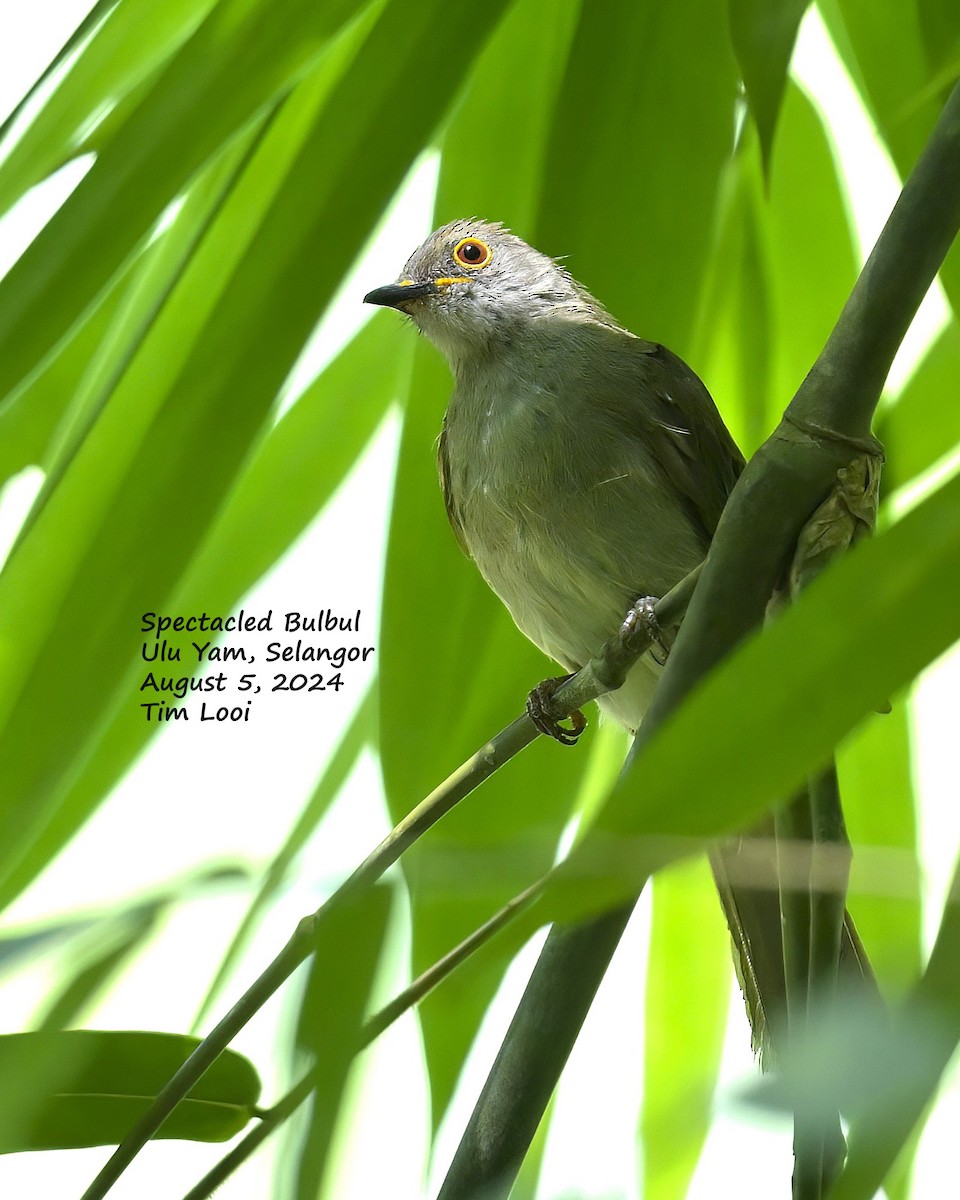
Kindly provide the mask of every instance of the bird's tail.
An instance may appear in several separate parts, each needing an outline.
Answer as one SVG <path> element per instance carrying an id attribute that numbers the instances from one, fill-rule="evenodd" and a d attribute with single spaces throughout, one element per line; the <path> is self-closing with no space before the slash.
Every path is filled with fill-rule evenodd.
<path id="1" fill-rule="evenodd" d="M 771 817 L 745 835 L 714 842 L 709 855 L 721 903 L 732 935 L 735 966 L 744 997 L 753 1036 L 754 1049 L 760 1054 L 761 1064 L 769 1067 L 776 1063 L 778 1031 L 782 1028 L 787 1004 L 778 869 L 778 852 Z M 878 999 L 879 995 L 873 972 L 851 917 L 847 911 L 842 932 L 839 967 L 840 984 Z"/>

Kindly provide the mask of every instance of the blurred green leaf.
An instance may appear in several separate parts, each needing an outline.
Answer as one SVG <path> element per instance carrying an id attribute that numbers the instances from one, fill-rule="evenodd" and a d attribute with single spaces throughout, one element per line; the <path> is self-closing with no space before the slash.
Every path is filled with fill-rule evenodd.
<path id="1" fill-rule="evenodd" d="M 228 883 L 245 882 L 248 870 L 231 864 L 216 864 L 193 872 L 183 879 L 144 898 L 138 903 L 106 914 L 98 920 L 85 922 L 81 931 L 83 935 L 71 943 L 65 956 L 69 965 L 60 973 L 68 978 L 46 1003 L 36 1027 L 42 1030 L 60 1029 L 78 1023 L 78 1018 L 110 985 L 132 956 L 141 949 L 171 907 L 199 892 Z"/>
<path id="2" fill-rule="evenodd" d="M 840 746 L 838 766 L 846 822 L 853 841 L 869 847 L 899 852 L 896 862 L 876 880 L 877 891 L 870 891 L 870 877 L 865 878 L 863 889 L 857 887 L 857 861 L 854 857 L 853 888 L 849 906 L 881 987 L 888 996 L 899 999 L 915 982 L 921 970 L 922 921 L 917 819 L 912 774 L 912 753 L 908 704 L 905 699 L 898 701 L 889 714 L 873 714 Z"/>
<path id="3" fill-rule="evenodd" d="M 829 1200 L 869 1200 L 893 1167 L 903 1144 L 909 1144 L 911 1132 L 934 1095 L 939 1082 L 954 1055 L 960 1036 L 960 906 L 956 902 L 960 881 L 960 873 L 952 881 L 938 935 L 925 972 L 900 1010 L 894 1014 L 886 1048 L 874 1058 L 860 1060 L 853 1075 L 863 1086 L 864 1102 L 851 1124 L 847 1165 Z"/>
<path id="4" fill-rule="evenodd" d="M 70 402 L 42 461 L 47 473 L 43 489 L 20 535 L 27 533 L 49 494 L 57 485 L 79 447 L 128 371 L 190 266 L 196 252 L 220 216 L 234 188 L 255 155 L 270 120 L 255 122 L 208 166 L 195 181 L 163 237 L 154 240 L 137 259 L 113 321 L 76 382 Z"/>
<path id="5" fill-rule="evenodd" d="M 98 996 L 129 955 L 139 947 L 152 930 L 158 918 L 172 905 L 197 892 L 211 887 L 247 880 L 248 870 L 233 863 L 203 867 L 180 880 L 145 896 L 136 904 L 73 915 L 20 929 L 13 929 L 0 936 L 0 971 L 19 969 L 37 955 L 53 951 L 58 952 L 54 964 L 59 977 L 67 977 L 67 983 L 55 991 L 53 1000 L 48 1002 L 39 1027 L 54 1028 L 74 1023 L 77 1012 Z"/>
<path id="6" fill-rule="evenodd" d="M 546 253 L 565 256 L 572 272 L 626 327 L 689 357 L 697 295 L 706 272 L 722 173 L 732 151 L 738 76 L 723 6 L 712 0 L 690 0 L 682 5 L 616 0 L 583 6 L 550 135 L 535 244 Z"/>
<path id="7" fill-rule="evenodd" d="M 0 166 L 0 214 L 35 184 L 78 153 L 87 128 L 159 66 L 187 39 L 212 7 L 215 0 L 100 0 L 24 99 L 26 100 L 57 66 L 87 38 L 91 38 Z M 2 140 L 11 119 L 19 112 L 20 104 L 0 130 Z"/>
<path id="8" fill-rule="evenodd" d="M 0 145 L 7 136 L 10 130 L 28 103 L 55 71 L 82 42 L 114 5 L 115 0 L 97 0 L 89 11 L 27 91 L 4 118 L 0 126 Z"/>
<path id="9" fill-rule="evenodd" d="M 822 121 L 812 104 L 797 86 L 788 84 L 780 117 L 781 138 L 766 187 L 762 176 L 756 138 L 746 131 L 725 179 L 718 234 L 698 312 L 695 342 L 704 361 L 704 376 L 741 448 L 749 454 L 768 435 L 825 341 L 856 277 L 856 252 L 843 189 Z"/>
<path id="10" fill-rule="evenodd" d="M 810 0 L 728 0 L 731 37 L 743 77 L 750 109 L 758 130 L 765 173 L 769 176 L 775 130 L 787 82 L 787 74 L 800 22 Z"/>
<path id="11" fill-rule="evenodd" d="M 78 1016 L 99 995 L 153 931 L 166 905 L 161 900 L 132 908 L 111 921 L 108 929 L 97 929 L 97 949 L 95 954 L 86 956 L 83 964 L 45 1007 L 42 1017 L 37 1021 L 37 1028 L 42 1031 L 58 1030 L 74 1024 Z"/>
<path id="12" fill-rule="evenodd" d="M 435 213 L 436 224 L 475 214 L 486 219 L 503 221 L 525 237 L 541 205 L 551 203 L 549 193 L 545 193 L 543 176 L 548 137 L 554 118 L 554 109 L 562 89 L 582 0 L 558 0 L 550 5 L 550 22 L 544 22 L 543 0 L 519 0 L 515 2 L 478 61 L 442 142 L 442 163 Z M 492 130 L 508 130 L 511 136 L 496 139 L 496 152 L 478 163 L 476 147 L 489 145 Z M 509 89 L 503 86 L 504 79 L 512 80 Z"/>
<path id="13" fill-rule="evenodd" d="M 881 1094 L 887 1104 L 895 1103 L 894 1093 L 911 1090 L 943 1055 L 944 1030 L 934 1018 L 901 1028 L 878 1003 L 842 994 L 833 1008 L 820 1008 L 790 1049 L 784 1051 L 776 1071 L 751 1086 L 744 1097 L 760 1107 L 787 1113 L 799 1107 L 827 1112 L 837 1109 L 854 1121 L 875 1105 Z"/>
<path id="14" fill-rule="evenodd" d="M 76 1030 L 14 1034 L 0 1037 L 0 1073 L 6 1081 L 5 1097 L 0 1103 L 0 1153 L 100 1145 L 118 1143 L 144 1112 L 160 1089 L 196 1046 L 197 1040 L 180 1035 L 149 1032 Z M 218 1059 L 162 1127 L 157 1137 L 219 1142 L 231 1138 L 249 1122 L 261 1085 L 251 1062 L 229 1050 Z M 31 1064 L 40 1065 L 48 1089 L 37 1097 L 28 1079 Z M 33 1102 L 22 1108 L 24 1090 Z"/>
<path id="15" fill-rule="evenodd" d="M 28 384 L 0 406 L 0 480 L 5 481 L 26 467 L 43 463 L 55 432 L 68 408 L 77 382 L 97 352 L 123 303 L 130 276 L 129 270 L 119 275 L 97 305 L 74 327 L 39 373 L 33 374 Z"/>
<path id="16" fill-rule="evenodd" d="M 763 440 L 769 430 L 779 332 L 774 305 L 769 228 L 764 203 L 758 147 L 755 135 L 748 135 L 725 172 L 718 209 L 718 233 L 701 294 L 694 342 L 703 364 L 703 376 L 738 445 L 748 456 Z"/>
<path id="17" fill-rule="evenodd" d="M 657 874 L 653 886 L 653 920 L 647 970 L 644 1084 L 641 1123 L 644 1200 L 684 1200 L 709 1129 L 729 1006 L 731 961 L 728 934 L 717 899 L 712 876 L 704 859 Z"/>
<path id="18" fill-rule="evenodd" d="M 0 398 L 37 366 L 92 302 L 198 167 L 256 116 L 262 106 L 291 86 L 360 4 L 360 0 L 334 0 L 321 6 L 310 0 L 290 0 L 279 22 L 268 0 L 221 0 L 165 67 L 152 91 L 107 146 L 67 201 L 0 283 Z M 206 115 L 201 123 L 195 119 L 199 110 Z"/>
<path id="19" fill-rule="evenodd" d="M 780 116 L 780 139 L 770 175 L 766 223 L 771 269 L 772 293 L 777 325 L 777 345 L 774 360 L 774 389 L 768 400 L 768 428 L 772 428 L 820 352 L 854 284 L 858 270 L 857 250 L 847 199 L 832 146 L 817 109 L 798 86 L 789 83 Z"/>
<path id="20" fill-rule="evenodd" d="M 929 61 L 933 66 L 941 68 L 952 59 L 955 71 L 960 50 L 960 15 L 953 0 L 918 0 L 918 10 L 923 41 Z"/>
<path id="21" fill-rule="evenodd" d="M 957 403 L 957 382 L 960 377 L 960 327 L 955 318 L 941 333 L 896 401 L 884 410 L 878 424 L 877 433 L 885 446 L 884 485 L 891 491 L 904 486 L 957 447 L 960 442 L 960 407 Z"/>
<path id="22" fill-rule="evenodd" d="M 194 1022 L 195 1029 L 202 1025 L 213 1003 L 246 947 L 251 932 L 262 913 L 282 885 L 295 858 L 301 851 L 345 783 L 363 751 L 376 746 L 376 683 L 365 695 L 286 840 L 265 871 L 263 879 L 224 956 Z"/>
<path id="23" fill-rule="evenodd" d="M 873 715 L 840 746 L 837 761 L 845 820 L 854 843 L 890 851 L 897 856 L 887 869 L 862 877 L 855 849 L 849 907 L 884 996 L 898 1001 L 916 982 L 922 967 L 923 916 L 920 889 L 921 875 L 917 804 L 913 783 L 913 749 L 910 729 L 911 709 L 908 697 L 902 697 L 888 713 Z M 918 1129 L 897 1160 L 896 1171 L 889 1174 L 885 1184 L 888 1200 L 908 1200 L 913 1159 L 920 1138 Z"/>
<path id="24" fill-rule="evenodd" d="M 22 959 L 32 957 L 35 953 L 44 951 L 84 932 L 96 923 L 97 918 L 86 918 L 58 920 L 42 926 L 21 931 L 9 931 L 0 936 L 0 970 L 6 970 L 19 965 Z"/>
<path id="25" fill-rule="evenodd" d="M 378 886 L 352 902 L 332 909 L 330 917 L 321 927 L 300 1012 L 297 1037 L 299 1047 L 309 1052 L 315 1062 L 316 1086 L 297 1170 L 296 1200 L 315 1200 L 319 1191 L 352 1060 L 362 1044 L 361 1031 L 390 915 L 390 890 Z"/>
<path id="26" fill-rule="evenodd" d="M 916 162 L 942 107 L 942 92 L 930 93 L 929 82 L 937 75 L 937 63 L 931 63 L 923 13 L 924 0 L 911 0 L 897 7 L 895 17 L 887 6 L 866 4 L 861 0 L 818 0 L 818 6 L 833 40 L 889 150 L 901 179 L 905 178 Z M 960 305 L 960 250 L 954 245 L 939 273 L 955 313 Z M 942 38 L 947 27 L 960 37 L 960 5 L 938 5 L 938 38 Z"/>

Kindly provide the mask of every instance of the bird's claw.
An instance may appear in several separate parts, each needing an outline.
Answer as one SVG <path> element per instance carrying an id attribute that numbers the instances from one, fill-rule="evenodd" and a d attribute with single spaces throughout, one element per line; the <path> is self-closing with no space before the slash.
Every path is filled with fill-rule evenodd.
<path id="1" fill-rule="evenodd" d="M 532 690 L 527 697 L 526 706 L 527 714 L 539 732 L 556 740 L 562 744 L 570 746 L 575 745 L 588 723 L 582 712 L 575 710 L 567 716 L 573 728 L 566 727 L 559 723 L 563 718 L 558 718 L 551 713 L 552 700 L 558 688 L 569 679 L 570 675 L 545 679 Z"/>
<path id="2" fill-rule="evenodd" d="M 644 628 L 652 644 L 658 646 L 662 652 L 663 657 L 658 657 L 651 649 L 651 655 L 658 664 L 663 666 L 669 654 L 669 646 L 657 619 L 656 611 L 657 597 L 646 596 L 637 599 L 628 612 L 620 628 L 620 640 L 627 641 L 640 625 Z"/>

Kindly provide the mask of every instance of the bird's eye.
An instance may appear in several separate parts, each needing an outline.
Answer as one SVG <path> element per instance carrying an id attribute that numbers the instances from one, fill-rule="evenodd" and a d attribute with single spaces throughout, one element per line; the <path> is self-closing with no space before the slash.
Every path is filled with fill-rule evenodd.
<path id="1" fill-rule="evenodd" d="M 479 238 L 469 237 L 459 240 L 453 252 L 453 258 L 461 266 L 474 269 L 485 267 L 491 260 L 493 255 L 489 246 Z"/>

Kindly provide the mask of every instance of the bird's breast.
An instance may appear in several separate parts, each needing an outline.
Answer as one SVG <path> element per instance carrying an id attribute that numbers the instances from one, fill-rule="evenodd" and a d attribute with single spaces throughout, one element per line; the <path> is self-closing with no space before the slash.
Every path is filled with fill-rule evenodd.
<path id="1" fill-rule="evenodd" d="M 569 671 L 583 665 L 617 629 L 636 597 L 662 594 L 701 560 L 703 551 L 686 513 L 666 490 L 650 450 L 640 437 L 629 436 L 575 379 L 550 379 L 548 371 L 527 382 L 514 373 L 492 370 L 457 387 L 446 416 L 443 448 L 449 507 L 463 541 L 489 585 L 505 603 L 520 631 Z M 631 729 L 638 723 L 654 681 L 649 665 L 604 705 Z"/>

